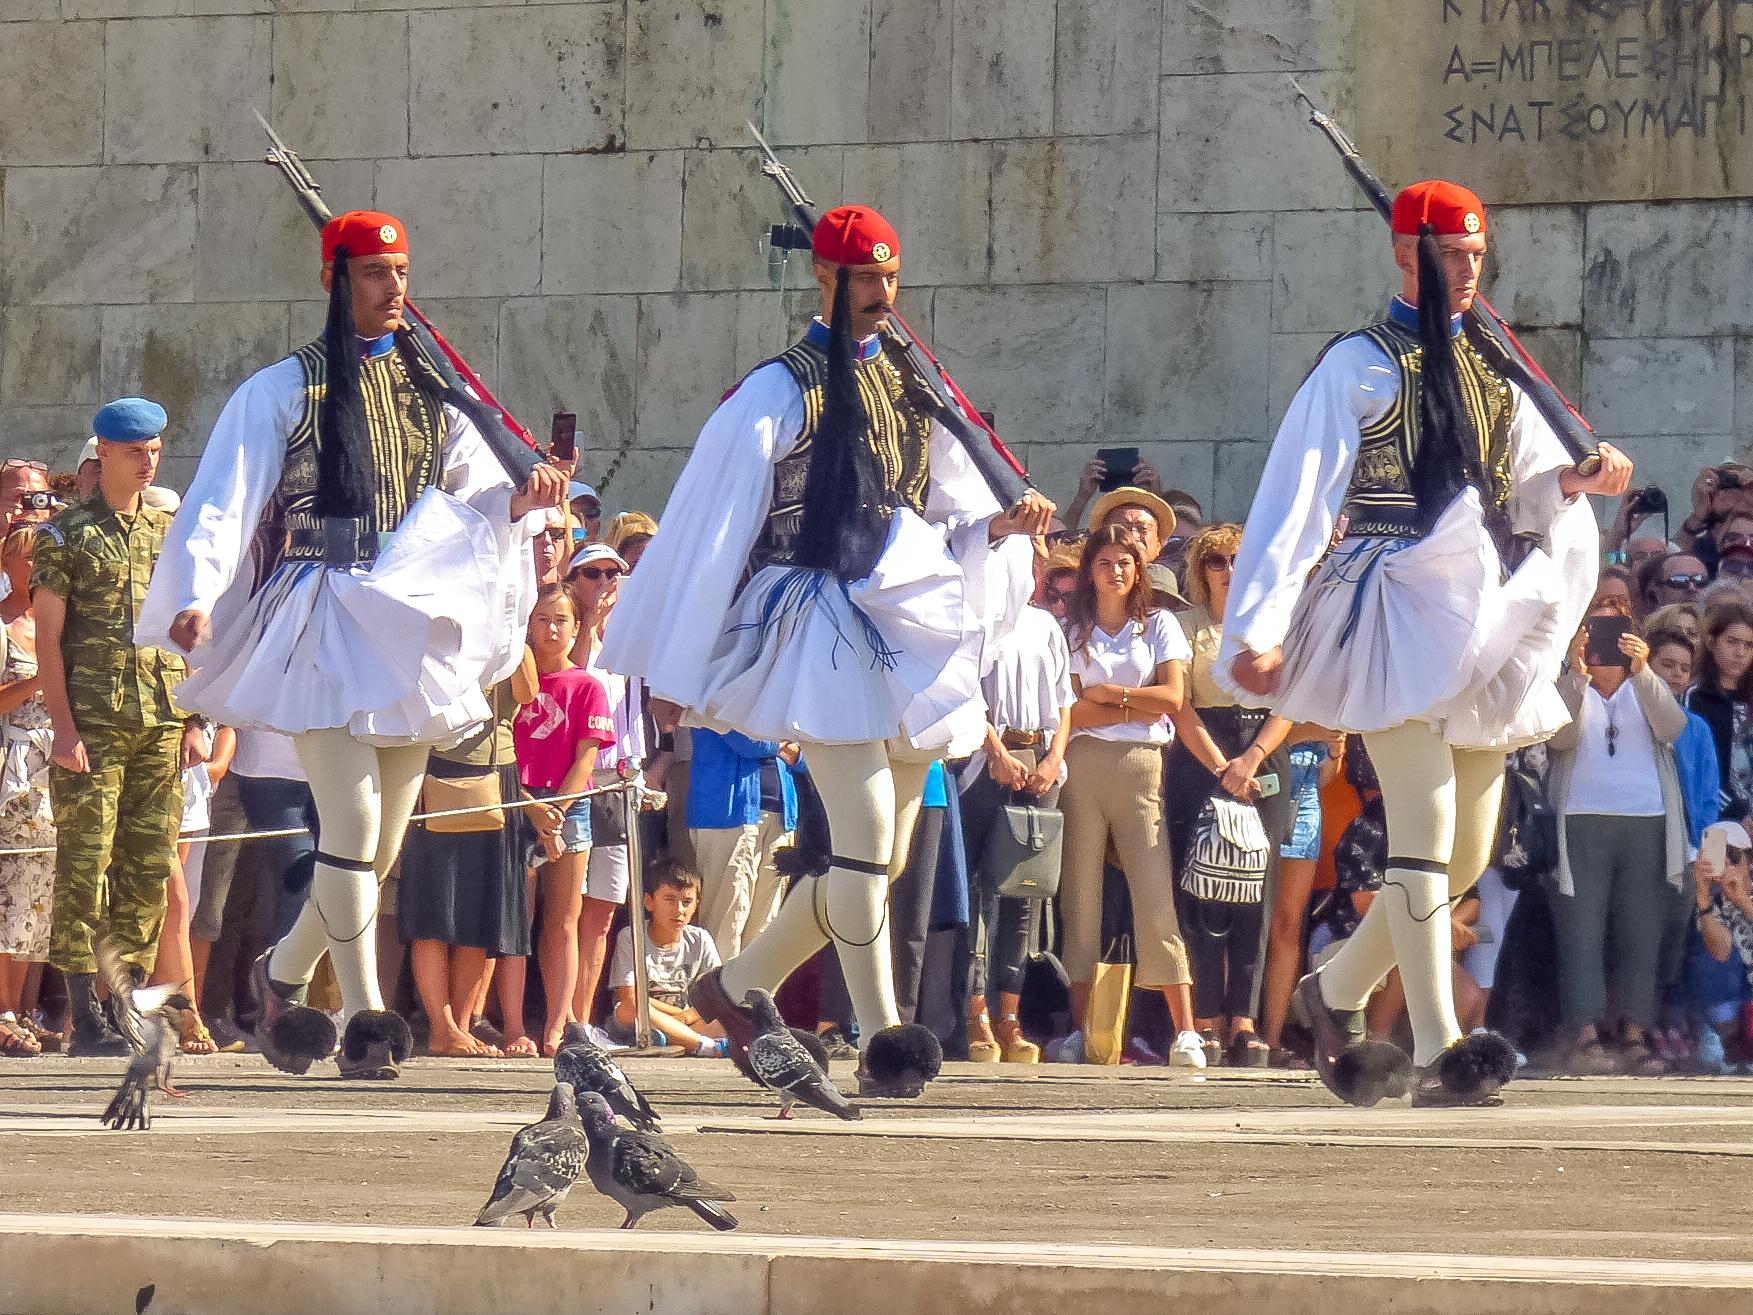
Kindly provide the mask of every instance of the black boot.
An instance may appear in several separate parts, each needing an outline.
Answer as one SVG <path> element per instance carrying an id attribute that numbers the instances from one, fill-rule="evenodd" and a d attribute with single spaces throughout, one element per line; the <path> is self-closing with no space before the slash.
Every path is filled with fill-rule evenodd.
<path id="1" fill-rule="evenodd" d="M 119 1034 L 109 1027 L 96 996 L 96 978 L 94 973 L 66 973 L 72 1021 L 72 1032 L 67 1051 L 68 1057 L 120 1057 L 131 1053 L 128 1044 Z"/>

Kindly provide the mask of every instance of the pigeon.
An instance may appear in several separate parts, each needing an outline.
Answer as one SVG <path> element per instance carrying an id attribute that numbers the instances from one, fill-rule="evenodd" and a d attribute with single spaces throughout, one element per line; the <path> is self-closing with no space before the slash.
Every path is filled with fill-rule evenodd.
<path id="1" fill-rule="evenodd" d="M 646 1098 L 633 1085 L 609 1052 L 595 1042 L 584 1025 L 575 1022 L 567 1025 L 562 1044 L 554 1056 L 555 1079 L 569 1084 L 579 1093 L 594 1091 L 603 1097 L 613 1112 L 642 1131 L 657 1132 L 661 1130 L 659 1118 Z"/>
<path id="2" fill-rule="evenodd" d="M 780 1119 L 790 1118 L 792 1109 L 799 1101 L 851 1122 L 863 1118 L 860 1109 L 838 1090 L 824 1068 L 783 1022 L 770 993 L 757 987 L 747 993 L 746 1001 L 755 1019 L 755 1034 L 748 1047 L 750 1066 L 757 1081 L 781 1097 Z"/>
<path id="3" fill-rule="evenodd" d="M 576 1182 L 589 1154 L 591 1144 L 575 1118 L 573 1087 L 560 1081 L 553 1086 L 545 1118 L 516 1132 L 489 1199 L 475 1221 L 475 1226 L 508 1226 L 513 1216 L 521 1213 L 530 1229 L 538 1213 L 550 1229 L 555 1228 L 554 1214 Z"/>
<path id="4" fill-rule="evenodd" d="M 734 1195 L 699 1179 L 694 1170 L 657 1134 L 622 1128 L 604 1098 L 596 1092 L 581 1092 L 577 1098 L 579 1116 L 591 1146 L 586 1171 L 597 1190 L 624 1208 L 627 1214 L 619 1228 L 631 1230 L 646 1213 L 671 1206 L 685 1206 L 719 1232 L 737 1228 L 738 1221 L 716 1203 L 736 1200 Z"/>
<path id="5" fill-rule="evenodd" d="M 189 983 L 145 987 L 135 983 L 136 968 L 124 961 L 116 944 L 109 937 L 100 937 L 93 946 L 98 968 L 108 986 L 119 1031 L 128 1042 L 133 1055 L 116 1092 L 101 1117 L 102 1124 L 116 1130 L 147 1130 L 150 1126 L 149 1092 L 155 1088 L 174 1098 L 186 1095 L 170 1083 L 171 1064 L 179 1049 L 182 1012 L 192 1006 Z"/>

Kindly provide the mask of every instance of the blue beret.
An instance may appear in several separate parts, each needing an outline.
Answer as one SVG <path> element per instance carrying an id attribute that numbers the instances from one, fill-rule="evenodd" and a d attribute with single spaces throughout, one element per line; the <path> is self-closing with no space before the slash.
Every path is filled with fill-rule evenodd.
<path id="1" fill-rule="evenodd" d="M 93 422 L 93 433 L 105 441 L 126 443 L 142 442 L 162 434 L 168 422 L 167 413 L 160 405 L 145 398 L 129 397 L 116 400 L 103 407 L 96 415 Z"/>

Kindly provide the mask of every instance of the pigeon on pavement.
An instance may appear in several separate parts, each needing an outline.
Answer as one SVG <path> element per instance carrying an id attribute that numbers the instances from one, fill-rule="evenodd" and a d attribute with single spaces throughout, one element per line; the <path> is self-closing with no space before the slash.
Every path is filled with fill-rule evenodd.
<path id="1" fill-rule="evenodd" d="M 659 1118 L 647 1099 L 636 1089 L 610 1053 L 595 1042 L 581 1023 L 567 1024 L 562 1043 L 554 1057 L 555 1080 L 570 1084 L 579 1093 L 593 1091 L 602 1096 L 614 1112 L 640 1130 L 654 1132 L 660 1131 Z"/>
<path id="2" fill-rule="evenodd" d="M 530 1229 L 538 1213 L 550 1229 L 555 1228 L 554 1214 L 575 1183 L 589 1155 L 589 1142 L 575 1117 L 573 1087 L 563 1082 L 553 1085 L 546 1114 L 541 1121 L 521 1128 L 514 1136 L 491 1195 L 475 1221 L 475 1226 L 507 1226 L 514 1215 L 522 1214 Z"/>
<path id="3" fill-rule="evenodd" d="M 736 1200 L 734 1195 L 699 1179 L 694 1170 L 657 1134 L 622 1128 L 602 1095 L 585 1091 L 577 1096 L 578 1113 L 591 1147 L 586 1169 L 595 1188 L 627 1211 L 621 1229 L 632 1229 L 644 1214 L 667 1207 L 684 1205 L 719 1232 L 737 1228 L 737 1220 L 716 1203 Z"/>
<path id="4" fill-rule="evenodd" d="M 862 1119 L 861 1110 L 838 1090 L 825 1069 L 784 1024 L 770 993 L 758 988 L 749 991 L 745 999 L 755 1019 L 755 1034 L 749 1045 L 750 1067 L 759 1082 L 782 1097 L 778 1118 L 790 1118 L 793 1106 L 799 1101 L 848 1121 Z"/>
<path id="5" fill-rule="evenodd" d="M 135 968 L 122 959 L 119 949 L 109 937 L 100 937 L 93 946 L 98 968 L 110 991 L 117 1024 L 133 1053 L 117 1091 L 100 1118 L 104 1125 L 116 1130 L 147 1130 L 150 1126 L 149 1092 L 155 1088 L 174 1098 L 185 1095 L 170 1082 L 172 1061 L 178 1053 L 183 1010 L 192 1006 L 188 983 L 146 987 L 135 983 Z"/>

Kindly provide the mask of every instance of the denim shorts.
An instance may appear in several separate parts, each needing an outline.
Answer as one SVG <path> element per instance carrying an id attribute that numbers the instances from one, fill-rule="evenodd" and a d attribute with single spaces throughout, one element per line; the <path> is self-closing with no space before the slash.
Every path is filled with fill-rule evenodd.
<path id="1" fill-rule="evenodd" d="M 1319 773 L 1326 754 L 1309 754 L 1302 752 L 1304 746 L 1299 745 L 1291 751 L 1290 794 L 1295 811 L 1291 837 L 1281 845 L 1281 858 L 1293 860 L 1314 860 L 1319 858 L 1322 820 L 1319 793 Z"/>
<path id="2" fill-rule="evenodd" d="M 560 833 L 562 852 L 570 854 L 588 851 L 592 844 L 592 833 L 589 797 L 573 800 L 566 809 Z M 548 860 L 539 841 L 533 845 L 530 866 L 540 867 Z M 537 799 L 553 799 L 559 791 L 531 787 L 528 792 Z"/>

